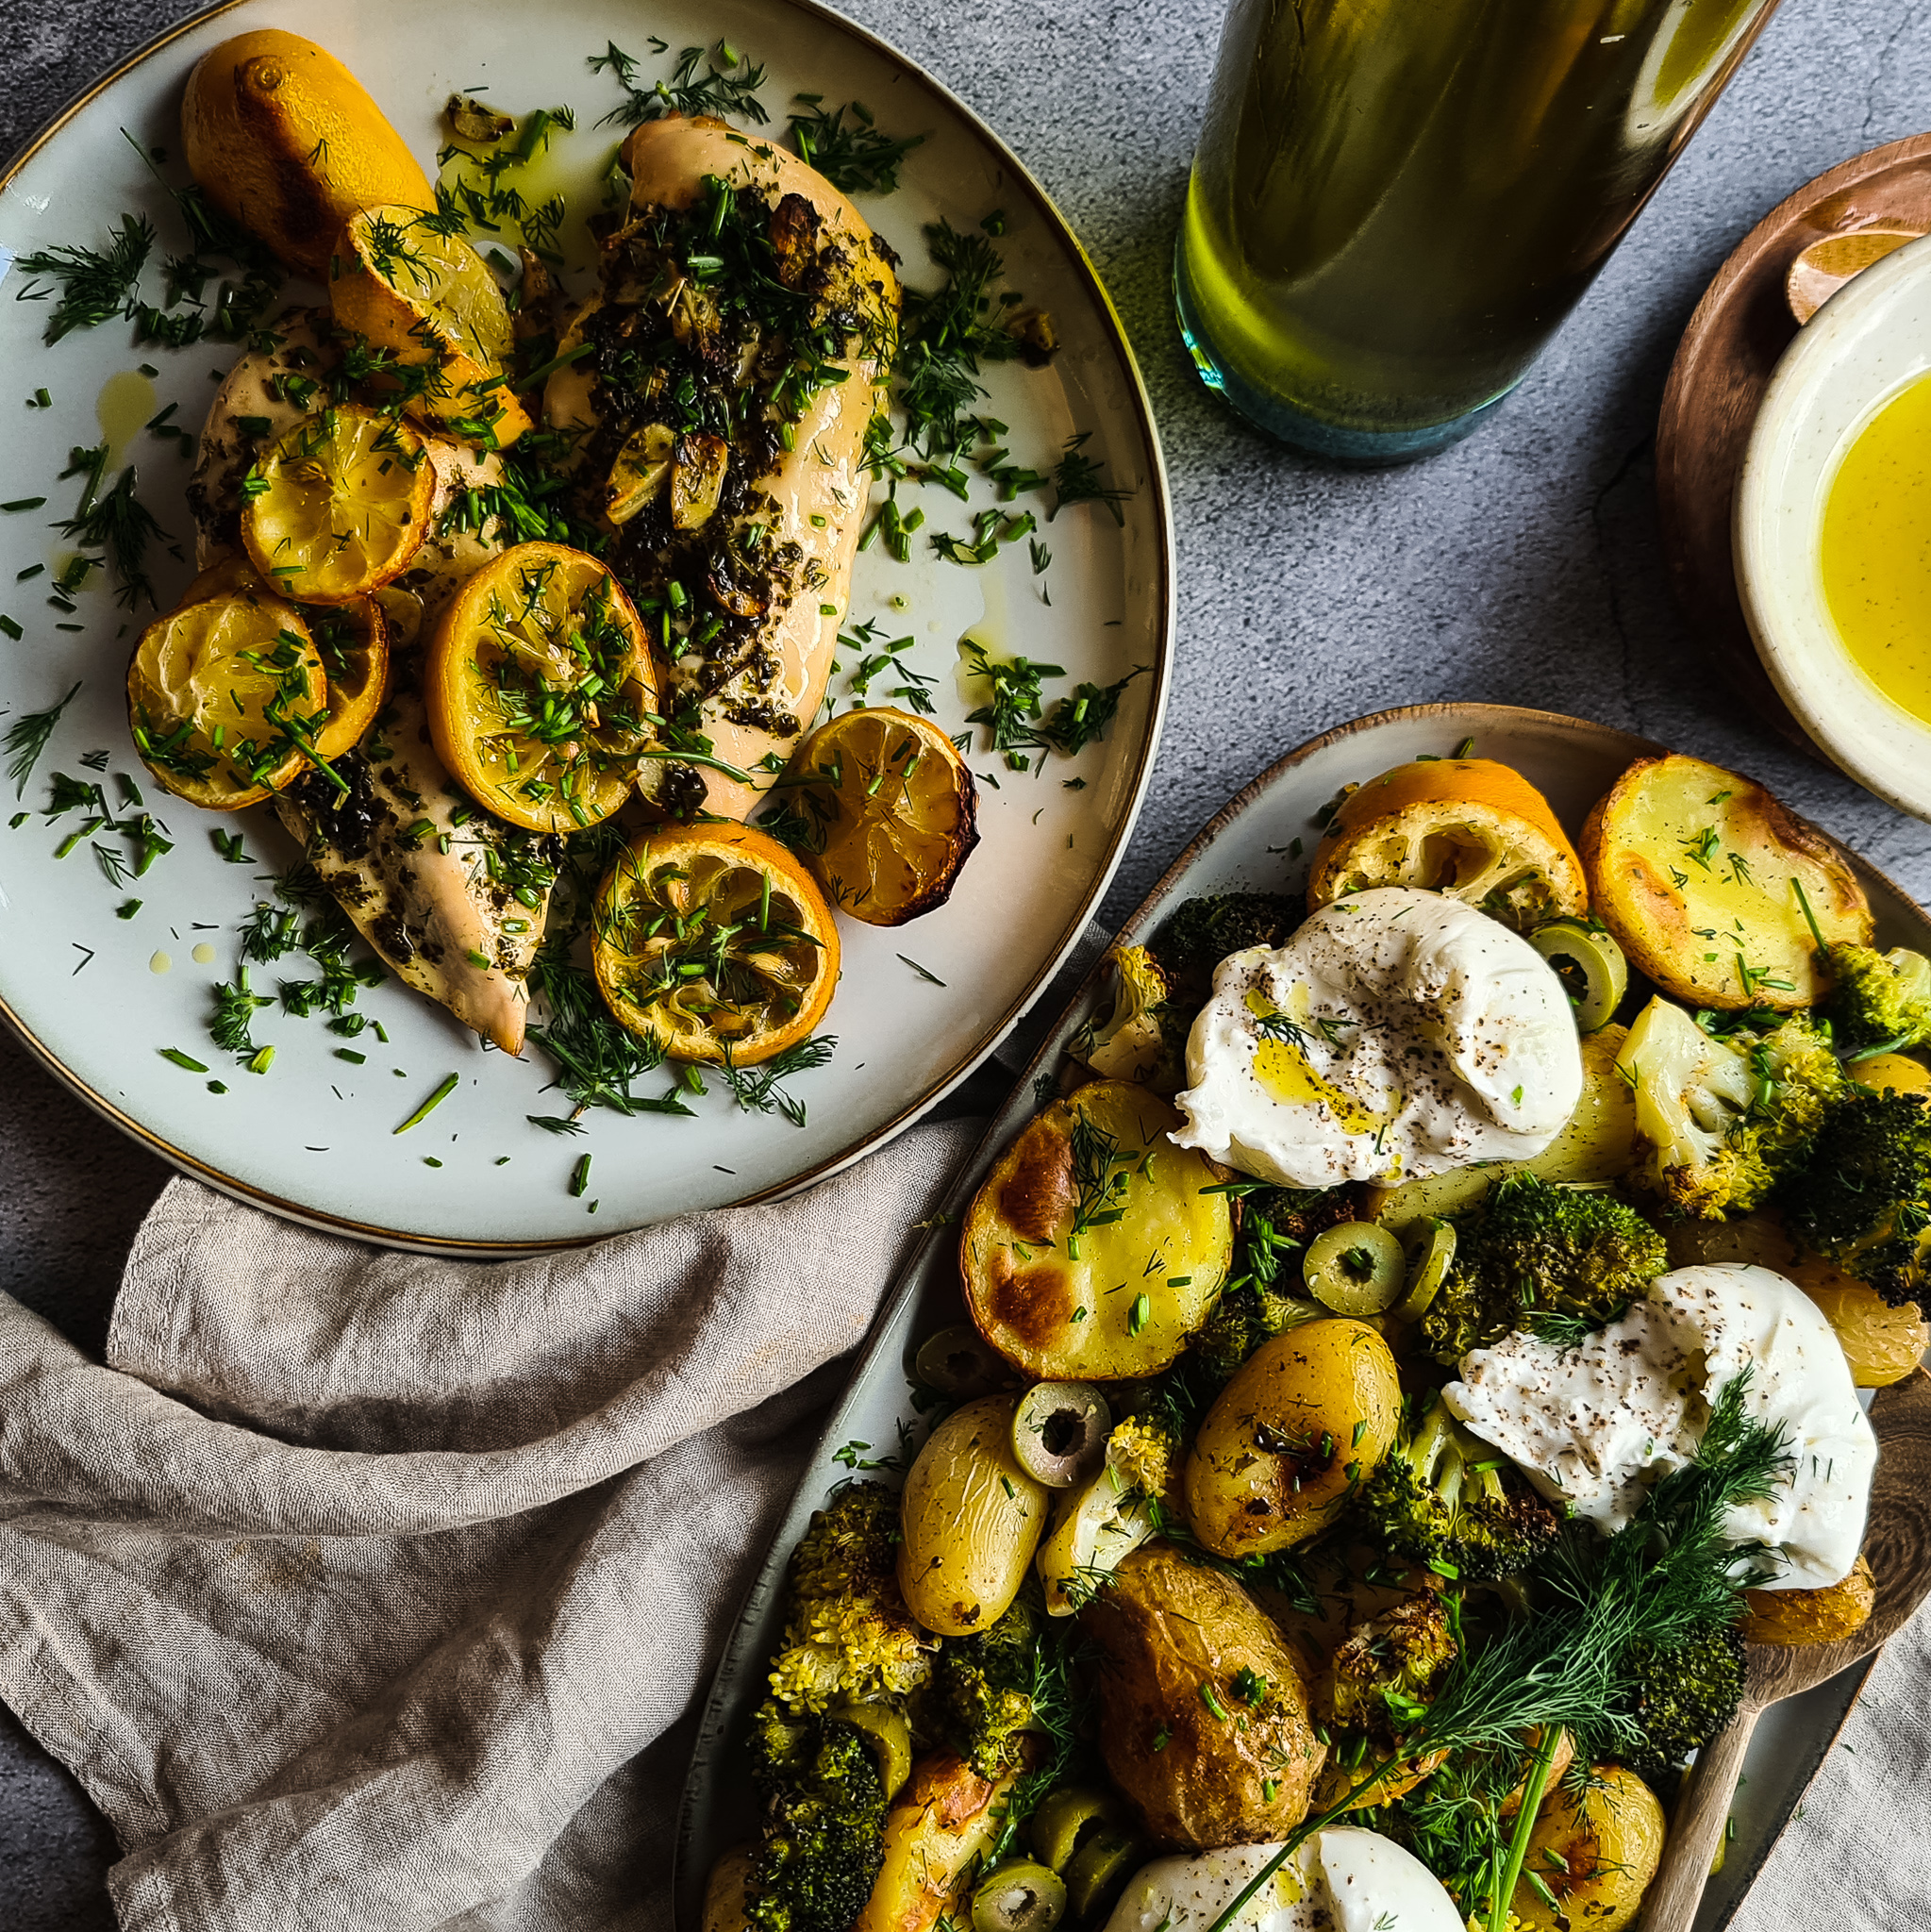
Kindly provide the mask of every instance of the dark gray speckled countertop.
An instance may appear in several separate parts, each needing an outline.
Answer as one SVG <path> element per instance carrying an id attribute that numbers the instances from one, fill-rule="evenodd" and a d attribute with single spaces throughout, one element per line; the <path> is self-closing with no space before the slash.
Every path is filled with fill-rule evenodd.
<path id="1" fill-rule="evenodd" d="M 1912 0 L 1790 0 L 1554 349 L 1482 434 L 1432 462 L 1399 473 L 1336 476 L 1287 457 L 1215 406 L 1194 380 L 1170 324 L 1168 261 L 1224 1 L 1026 0 L 992 10 L 928 0 L 844 0 L 846 9 L 952 86 L 1003 134 L 1059 201 L 1120 305 L 1153 394 L 1172 475 L 1179 554 L 1180 645 L 1165 740 L 1146 809 L 1107 909 L 1124 916 L 1217 805 L 1287 748 L 1350 716 L 1411 701 L 1463 698 L 1540 706 L 1614 724 L 1751 771 L 1923 898 L 1931 897 L 1931 828 L 1902 817 L 1754 724 L 1712 674 L 1670 603 L 1656 532 L 1649 439 L 1679 330 L 1723 256 L 1762 213 L 1806 179 L 1857 151 L 1923 129 L 1931 111 L 1931 18 Z M 168 1170 L 112 1132 L 0 1036 L 0 1284 L 83 1344 L 99 1349 L 124 1250 Z M 116 1848 L 76 1789 L 0 1709 L 0 1924 L 10 1932 L 92 1932 L 112 1925 L 101 1877 Z M 8 86 L 0 101 L 0 154 L 10 153 L 94 76 L 190 8 L 162 0 L 5 0 Z"/>

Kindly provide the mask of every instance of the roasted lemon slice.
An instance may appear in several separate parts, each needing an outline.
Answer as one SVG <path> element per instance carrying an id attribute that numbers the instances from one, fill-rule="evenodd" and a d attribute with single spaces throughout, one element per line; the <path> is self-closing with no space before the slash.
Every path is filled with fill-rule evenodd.
<path id="1" fill-rule="evenodd" d="M 264 453 L 242 484 L 241 535 L 250 560 L 260 576 L 292 600 L 341 605 L 366 597 L 404 571 L 428 533 L 435 475 L 420 436 L 398 418 L 347 404 L 322 409 L 299 424 Z"/>
<path id="2" fill-rule="evenodd" d="M 137 642 L 127 678 L 130 726 L 139 754 L 160 784 L 170 791 L 206 808 L 231 811 L 258 802 L 298 775 L 324 720 L 327 694 L 324 665 L 308 628 L 292 606 L 260 589 L 241 588 L 184 605 L 148 626 Z"/>
<path id="3" fill-rule="evenodd" d="M 1401 886 L 1439 891 L 1482 910 L 1521 931 L 1559 917 L 1581 918 L 1589 896 L 1580 858 L 1541 793 L 1512 769 L 1489 759 L 1440 758 L 1404 764 L 1354 789 L 1337 810 L 1314 857 L 1307 891 L 1310 909 L 1359 890 Z"/>
<path id="4" fill-rule="evenodd" d="M 486 809 L 512 824 L 543 833 L 568 833 L 608 818 L 631 792 L 657 708 L 654 674 L 645 635 L 628 597 L 603 565 L 586 553 L 554 543 L 531 542 L 508 549 L 467 580 L 442 614 L 428 649 L 424 677 L 432 737 L 443 762 Z"/>
<path id="5" fill-rule="evenodd" d="M 388 697 L 393 630 L 378 599 L 373 598 L 340 607 L 312 606 L 300 611 L 324 664 L 327 689 L 325 722 L 316 730 L 314 755 L 326 761 L 358 744 Z M 205 569 L 190 583 L 181 602 L 185 606 L 241 590 L 272 595 L 245 557 L 229 557 Z"/>
<path id="6" fill-rule="evenodd" d="M 659 826 L 641 837 L 620 857 L 601 887 L 593 923 L 595 973 L 610 1010 L 627 1030 L 656 1043 L 672 1058 L 745 1066 L 766 1060 L 809 1035 L 829 1004 L 840 972 L 840 948 L 831 908 L 796 857 L 756 828 L 731 824 Z"/>
<path id="7" fill-rule="evenodd" d="M 412 375 L 400 378 L 408 408 L 420 418 L 445 424 L 458 434 L 491 448 L 506 447 L 530 427 L 530 417 L 504 382 L 513 351 L 513 326 L 504 293 L 479 255 L 465 240 L 441 232 L 437 217 L 402 205 L 366 208 L 348 222 L 330 265 L 330 307 L 340 328 L 361 336 Z"/>
<path id="8" fill-rule="evenodd" d="M 826 723 L 808 739 L 794 761 L 791 799 L 806 824 L 802 836 L 813 874 L 841 909 L 861 922 L 877 925 L 899 925 L 943 904 L 964 861 L 977 843 L 975 782 L 949 738 L 927 720 L 887 707 L 850 711 Z"/>
<path id="9" fill-rule="evenodd" d="M 388 623 L 380 604 L 374 597 L 347 605 L 307 612 L 309 627 L 325 667 L 327 682 L 326 720 L 316 735 L 315 754 L 324 760 L 331 759 L 358 744 L 387 700 L 390 685 L 391 660 Z"/>

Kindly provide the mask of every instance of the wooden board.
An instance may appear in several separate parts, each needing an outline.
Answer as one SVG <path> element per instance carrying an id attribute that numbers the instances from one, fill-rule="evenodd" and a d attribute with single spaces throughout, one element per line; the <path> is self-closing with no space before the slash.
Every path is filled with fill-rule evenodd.
<path id="1" fill-rule="evenodd" d="M 1680 343 L 1663 397 L 1656 436 L 1656 491 L 1666 561 L 1676 598 L 1719 676 L 1786 739 L 1821 761 L 1822 755 L 1784 705 L 1757 657 L 1737 594 L 1732 563 L 1731 525 L 1734 491 L 1754 421 L 1775 366 L 1798 330 L 1785 297 L 1785 278 L 1797 254 L 1832 233 L 1878 225 L 1931 230 L 1931 135 L 1923 133 L 1859 155 L 1816 178 L 1772 210 L 1731 254 L 1699 303 Z"/>

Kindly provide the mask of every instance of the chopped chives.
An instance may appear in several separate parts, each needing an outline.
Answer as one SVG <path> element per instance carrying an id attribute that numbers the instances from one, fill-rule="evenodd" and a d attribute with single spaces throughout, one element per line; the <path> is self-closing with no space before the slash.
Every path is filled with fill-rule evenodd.
<path id="1" fill-rule="evenodd" d="M 452 1072 L 419 1108 L 393 1131 L 396 1136 L 405 1133 L 426 1118 L 459 1084 L 459 1074 Z"/>

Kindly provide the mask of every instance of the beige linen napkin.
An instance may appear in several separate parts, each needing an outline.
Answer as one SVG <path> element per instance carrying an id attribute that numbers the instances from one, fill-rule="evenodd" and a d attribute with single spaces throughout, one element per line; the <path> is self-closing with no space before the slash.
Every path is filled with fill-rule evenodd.
<path id="1" fill-rule="evenodd" d="M 924 1126 L 791 1203 L 691 1216 L 574 1253 L 508 1263 L 450 1262 L 377 1251 L 284 1223 L 184 1179 L 169 1185 L 136 1238 L 102 1367 L 0 1294 L 0 1696 L 79 1778 L 126 1848 L 108 1883 L 127 1932 L 596 1932 L 669 1926 L 668 1854 L 691 1724 L 739 1601 L 788 1500 L 841 1371 L 975 1132 L 972 1123 Z"/>

